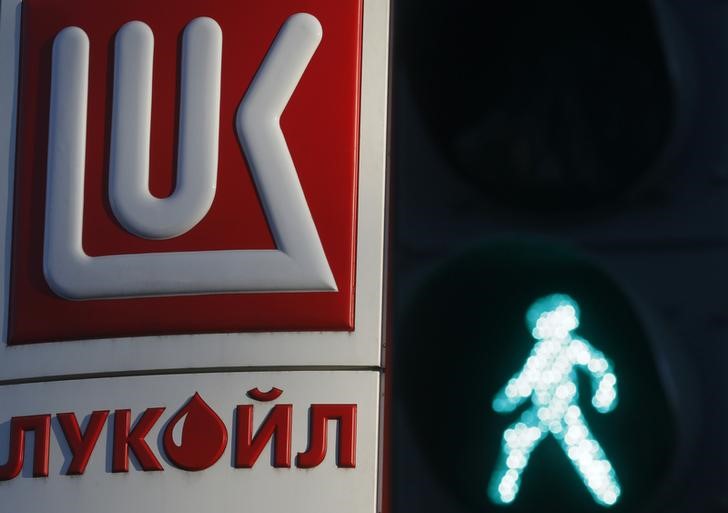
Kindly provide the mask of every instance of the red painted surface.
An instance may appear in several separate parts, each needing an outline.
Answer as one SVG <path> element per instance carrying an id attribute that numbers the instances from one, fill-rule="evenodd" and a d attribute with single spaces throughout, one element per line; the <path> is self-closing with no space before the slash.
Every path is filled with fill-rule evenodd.
<path id="1" fill-rule="evenodd" d="M 235 459 L 234 464 L 236 468 L 253 468 L 256 462 L 267 444 L 272 440 L 272 465 L 277 468 L 291 468 L 291 453 L 293 408 L 292 404 L 276 405 L 263 421 L 254 435 L 253 426 L 254 408 L 250 405 L 239 405 L 236 409 L 236 436 Z"/>
<path id="2" fill-rule="evenodd" d="M 313 404 L 310 409 L 309 448 L 304 452 L 298 453 L 296 460 L 297 468 L 314 468 L 322 463 L 327 453 L 328 435 L 327 422 L 332 421 L 337 421 L 337 436 L 338 440 L 337 455 L 337 466 L 343 468 L 356 468 L 356 452 L 357 406 L 352 404 L 335 405 L 331 404 Z"/>
<path id="3" fill-rule="evenodd" d="M 11 480 L 18 476 L 23 469 L 26 450 L 26 432 L 33 433 L 34 441 L 32 448 L 33 460 L 33 478 L 48 477 L 49 473 L 51 415 L 45 415 L 13 417 L 10 422 L 10 431 L 8 457 L 6 463 L 0 465 L 0 482 Z"/>
<path id="4" fill-rule="evenodd" d="M 23 0 L 20 105 L 9 344 L 90 338 L 183 333 L 353 329 L 356 206 L 361 32 L 361 0 L 278 0 L 274 2 L 210 0 L 149 1 L 145 0 Z M 51 46 L 54 37 L 64 26 L 77 25 L 87 32 L 91 43 L 88 128 L 83 242 L 85 251 L 92 256 L 124 253 L 273 248 L 273 242 L 233 126 L 233 116 L 254 74 L 284 21 L 298 11 L 315 15 L 323 25 L 324 37 L 283 115 L 281 122 L 305 195 L 339 289 L 336 293 L 264 293 L 173 297 L 72 302 L 53 295 L 45 281 L 42 269 Z M 151 191 L 162 198 L 173 190 L 176 149 L 179 51 L 181 33 L 188 22 L 199 16 L 213 17 L 223 30 L 222 91 L 218 187 L 214 204 L 205 219 L 188 233 L 167 241 L 148 241 L 129 234 L 116 221 L 108 204 L 107 185 L 114 33 L 127 21 L 142 20 L 152 28 L 155 38 L 154 83 L 151 153 Z"/>
<path id="5" fill-rule="evenodd" d="M 164 407 L 146 409 L 131 429 L 131 409 L 116 410 L 114 414 L 113 448 L 112 453 L 112 473 L 129 472 L 129 451 L 133 453 L 143 471 L 160 471 L 164 470 L 161 464 L 148 444 L 146 437 L 164 412 Z"/>
<path id="6" fill-rule="evenodd" d="M 163 440 L 165 453 L 172 463 L 179 468 L 190 471 L 199 471 L 207 469 L 219 460 L 226 448 L 228 439 L 227 428 L 222 420 L 201 397 L 198 392 L 192 398 L 168 423 L 164 433 Z M 175 428 L 179 422 L 183 422 L 181 444 L 180 446 L 174 441 L 173 434 Z"/>
<path id="7" fill-rule="evenodd" d="M 66 413 L 58 413 L 57 418 L 61 427 L 66 441 L 73 456 L 72 460 L 66 472 L 67 475 L 83 475 L 109 414 L 108 410 L 101 411 L 95 411 L 91 414 L 85 432 L 82 433 L 77 419 L 74 412 Z"/>
<path id="8" fill-rule="evenodd" d="M 272 401 L 278 398 L 282 395 L 283 391 L 274 386 L 273 388 L 266 392 L 261 391 L 257 388 L 252 389 L 247 392 L 248 397 L 257 401 L 263 402 L 267 402 Z"/>

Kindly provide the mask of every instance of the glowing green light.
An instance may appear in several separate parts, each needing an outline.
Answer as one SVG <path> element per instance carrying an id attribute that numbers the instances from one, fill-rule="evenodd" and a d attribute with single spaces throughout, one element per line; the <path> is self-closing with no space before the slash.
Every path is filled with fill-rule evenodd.
<path id="1" fill-rule="evenodd" d="M 607 507 L 616 504 L 621 492 L 616 473 L 597 440 L 592 435 L 579 407 L 576 370 L 580 367 L 591 376 L 593 393 L 592 404 L 599 413 L 607 413 L 617 406 L 617 378 L 608 359 L 585 340 L 571 334 L 579 326 L 579 307 L 572 298 L 563 294 L 553 294 L 537 300 L 527 311 L 526 321 L 536 342 L 522 370 L 514 376 L 494 398 L 493 409 L 499 413 L 512 412 L 530 397 L 532 404 L 503 434 L 502 453 L 491 478 L 488 494 L 495 503 L 508 504 L 514 501 L 520 488 L 521 476 L 527 465 L 531 452 L 550 433 L 563 449 L 596 502 Z"/>

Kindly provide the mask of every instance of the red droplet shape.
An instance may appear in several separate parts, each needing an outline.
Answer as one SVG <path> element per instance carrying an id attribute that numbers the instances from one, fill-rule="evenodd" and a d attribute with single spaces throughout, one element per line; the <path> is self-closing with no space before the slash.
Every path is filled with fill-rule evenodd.
<path id="1" fill-rule="evenodd" d="M 165 453 L 171 462 L 179 468 L 190 471 L 199 471 L 207 469 L 218 461 L 226 448 L 228 437 L 227 428 L 221 419 L 201 397 L 198 392 L 185 405 L 169 422 L 165 431 L 163 441 Z M 173 433 L 179 422 L 184 422 L 182 429 L 181 445 L 177 445 L 173 437 Z"/>

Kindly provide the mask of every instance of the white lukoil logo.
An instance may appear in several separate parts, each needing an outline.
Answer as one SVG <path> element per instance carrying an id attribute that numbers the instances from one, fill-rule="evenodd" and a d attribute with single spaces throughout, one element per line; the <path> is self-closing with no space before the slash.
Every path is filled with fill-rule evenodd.
<path id="1" fill-rule="evenodd" d="M 303 13 L 292 15 L 281 28 L 237 110 L 235 128 L 247 159 L 277 250 L 232 250 L 88 256 L 82 245 L 89 53 L 89 38 L 80 27 L 68 27 L 57 34 L 53 45 L 43 270 L 52 291 L 71 300 L 215 293 L 307 291 L 334 291 L 338 290 L 305 198 L 279 119 L 322 39 L 322 27 L 314 16 Z M 149 192 L 149 165 L 152 95 L 153 33 L 146 24 L 136 21 L 125 24 L 116 35 L 109 182 L 109 198 L 115 217 L 128 232 L 147 239 L 168 239 L 187 233 L 205 217 L 213 202 L 217 180 L 222 38 L 220 26 L 210 18 L 193 19 L 183 33 L 177 185 L 169 198 L 156 198 Z"/>

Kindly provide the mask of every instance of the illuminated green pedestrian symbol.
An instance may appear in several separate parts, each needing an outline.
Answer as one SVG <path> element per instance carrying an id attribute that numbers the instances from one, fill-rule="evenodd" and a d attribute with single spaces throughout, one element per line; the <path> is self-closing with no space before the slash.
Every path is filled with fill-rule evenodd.
<path id="1" fill-rule="evenodd" d="M 579 326 L 579 307 L 572 298 L 563 294 L 554 294 L 542 298 L 533 303 L 527 312 L 526 321 L 536 342 L 522 370 L 513 377 L 494 399 L 492 408 L 499 413 L 512 412 L 530 397 L 532 404 L 504 433 L 501 454 L 491 479 L 488 492 L 491 499 L 497 504 L 508 504 L 515 500 L 520 487 L 521 477 L 532 451 L 549 433 L 553 435 L 568 457 L 596 502 L 604 506 L 614 506 L 620 495 L 620 488 L 615 471 L 597 440 L 593 437 L 578 405 L 577 368 L 582 367 L 591 377 L 593 392 L 592 404 L 599 413 L 606 413 L 614 409 L 617 403 L 616 377 L 608 360 L 585 340 L 571 334 Z"/>

